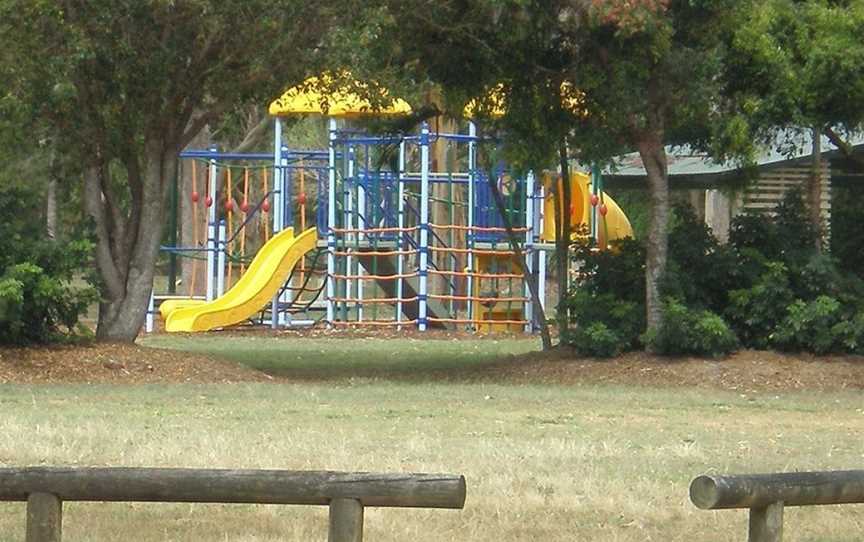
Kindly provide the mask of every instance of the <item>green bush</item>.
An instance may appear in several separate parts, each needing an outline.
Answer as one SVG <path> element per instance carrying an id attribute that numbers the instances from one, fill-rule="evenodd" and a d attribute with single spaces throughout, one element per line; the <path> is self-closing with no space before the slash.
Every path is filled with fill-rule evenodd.
<path id="1" fill-rule="evenodd" d="M 622 351 L 623 342 L 619 335 L 602 322 L 596 321 L 584 327 L 578 327 L 571 333 L 570 344 L 582 355 L 594 357 L 605 358 L 613 357 L 619 355 Z"/>
<path id="2" fill-rule="evenodd" d="M 0 191 L 0 213 L 5 218 L 0 225 L 0 344 L 12 344 L 43 343 L 58 340 L 66 336 L 80 333 L 79 318 L 96 298 L 95 289 L 85 281 L 84 271 L 88 266 L 92 243 L 82 235 L 60 241 L 45 240 L 39 218 L 41 205 L 38 192 L 14 187 L 6 187 Z"/>
<path id="3" fill-rule="evenodd" d="M 847 351 L 843 340 L 848 338 L 844 333 L 844 328 L 838 325 L 844 321 L 844 316 L 840 302 L 836 299 L 828 296 L 820 296 L 814 300 L 809 302 L 798 299 L 788 306 L 786 318 L 778 325 L 771 337 L 771 343 L 782 350 L 797 351 L 808 351 L 818 354 Z"/>
<path id="4" fill-rule="evenodd" d="M 734 290 L 729 293 L 729 304 L 726 309 L 725 316 L 744 346 L 763 349 L 769 347 L 769 338 L 777 326 L 786 317 L 786 308 L 795 298 L 789 284 L 789 271 L 782 262 L 767 262 L 766 270 L 752 287 Z"/>
<path id="5" fill-rule="evenodd" d="M 864 280 L 846 271 L 833 256 L 816 251 L 816 238 L 822 234 L 810 225 L 801 191 L 789 191 L 773 214 L 753 213 L 734 218 L 728 245 L 721 245 L 689 206 L 675 206 L 670 227 L 668 265 L 661 284 L 666 321 L 661 329 L 642 340 L 655 351 L 664 354 L 722 355 L 739 346 L 811 351 L 816 353 L 864 351 Z M 577 251 L 581 279 L 576 283 L 567 308 L 575 331 L 564 339 L 585 355 L 608 355 L 640 347 L 639 337 L 645 327 L 644 244 L 628 239 L 609 252 L 591 252 L 586 246 Z"/>
<path id="6" fill-rule="evenodd" d="M 573 329 L 564 340 L 584 356 L 608 357 L 639 347 L 639 337 L 645 325 L 644 299 L 645 295 L 644 266 L 645 257 L 644 246 L 630 239 L 615 242 L 613 250 L 601 252 L 592 251 L 586 246 L 577 250 L 577 264 L 580 268 L 582 279 L 576 283 L 569 297 L 568 312 Z"/>
<path id="7" fill-rule="evenodd" d="M 842 345 L 843 351 L 855 354 L 864 354 L 864 312 L 859 312 L 853 316 L 855 317 L 843 319 L 832 327 L 832 332 Z"/>
<path id="8" fill-rule="evenodd" d="M 720 316 L 707 310 L 694 310 L 690 309 L 674 298 L 666 298 L 663 304 L 663 324 L 654 332 L 646 333 L 643 340 L 650 350 L 656 353 L 666 355 L 689 355 L 717 357 L 731 353 L 738 347 L 738 341 L 735 335 Z"/>
<path id="9" fill-rule="evenodd" d="M 570 297 L 570 314 L 574 329 L 565 341 L 583 355 L 602 357 L 614 356 L 623 351 L 629 351 L 639 346 L 639 336 L 644 328 L 644 305 L 618 299 L 611 293 L 593 295 L 585 290 L 578 290 Z M 603 330 L 610 332 L 618 343 L 614 349 L 605 344 L 610 338 Z M 613 352 L 607 354 L 602 352 Z"/>
<path id="10" fill-rule="evenodd" d="M 854 274 L 860 278 L 864 278 L 864 230 L 861 226 L 864 222 L 864 193 L 856 186 L 832 186 L 831 231 L 830 248 L 840 267 L 846 272 Z"/>
<path id="11" fill-rule="evenodd" d="M 810 223 L 803 195 L 800 189 L 792 189 L 787 192 L 776 208 L 773 216 L 762 213 L 746 213 L 733 219 L 730 230 L 730 246 L 739 252 L 744 257 L 758 253 L 760 259 L 783 262 L 794 274 L 814 256 L 818 254 L 816 250 L 816 240 L 821 233 L 815 230 Z"/>
<path id="12" fill-rule="evenodd" d="M 734 250 L 718 242 L 704 222 L 698 218 L 690 205 L 675 205 L 672 224 L 670 231 L 667 271 L 661 287 L 664 296 L 677 298 L 683 300 L 687 306 L 714 310 L 727 304 L 729 291 L 739 282 L 738 273 L 738 260 Z"/>

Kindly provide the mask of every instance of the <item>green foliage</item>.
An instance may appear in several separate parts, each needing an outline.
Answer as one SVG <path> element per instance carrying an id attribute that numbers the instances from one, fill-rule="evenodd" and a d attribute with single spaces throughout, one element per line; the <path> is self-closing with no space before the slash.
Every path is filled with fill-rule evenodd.
<path id="1" fill-rule="evenodd" d="M 790 286 L 788 268 L 781 262 L 769 262 L 766 266 L 766 270 L 752 287 L 733 290 L 729 293 L 729 304 L 725 311 L 725 315 L 744 345 L 757 348 L 768 348 L 769 338 L 786 314 L 786 308 L 795 298 Z"/>
<path id="2" fill-rule="evenodd" d="M 566 342 L 585 355 L 606 357 L 637 348 L 639 344 L 638 338 L 645 326 L 645 315 L 644 246 L 630 238 L 615 243 L 613 250 L 601 252 L 592 251 L 587 245 L 577 249 L 577 261 L 581 263 L 581 274 L 584 278 L 575 285 L 569 297 L 569 313 L 574 330 L 565 337 Z M 617 343 L 614 347 L 610 344 L 614 338 Z"/>
<path id="3" fill-rule="evenodd" d="M 165 222 L 163 198 L 175 173 L 177 155 L 206 126 L 216 127 L 219 119 L 231 111 L 251 105 L 262 108 L 285 89 L 322 68 L 323 37 L 348 7 L 344 2 L 287 0 L 196 0 L 192 1 L 72 0 L 63 3 L 23 0 L 1 0 L 0 9 L 0 76 L 7 85 L 2 94 L 13 97 L 19 115 L 50 134 L 60 134 L 51 150 L 80 168 L 75 178 L 83 181 L 82 206 L 94 221 L 99 249 L 94 252 L 102 297 L 97 334 L 101 339 L 133 341 L 146 315 L 146 304 L 126 300 L 142 300 L 152 285 L 157 249 Z"/>
<path id="4" fill-rule="evenodd" d="M 643 339 L 651 351 L 666 355 L 691 355 L 716 357 L 732 353 L 738 346 L 738 339 L 721 317 L 711 311 L 690 309 L 674 298 L 666 298 L 663 307 L 663 320 L 661 326 L 655 331 L 646 333 Z"/>
<path id="5" fill-rule="evenodd" d="M 618 334 L 602 322 L 596 321 L 584 327 L 577 327 L 571 333 L 570 340 L 570 344 L 582 355 L 601 358 L 608 358 L 616 356 L 622 352 L 622 341 Z"/>
<path id="6" fill-rule="evenodd" d="M 669 243 L 669 262 L 662 286 L 663 294 L 683 300 L 689 307 L 714 308 L 724 306 L 728 300 L 728 291 L 732 289 L 738 280 L 738 258 L 730 247 L 719 244 L 705 223 L 698 218 L 690 205 L 678 205 L 673 208 L 673 223 L 670 228 Z"/>
<path id="7" fill-rule="evenodd" d="M 864 312 L 858 312 L 853 318 L 846 318 L 836 324 L 832 328 L 832 333 L 841 341 L 843 351 L 858 354 L 864 353 Z"/>
<path id="8" fill-rule="evenodd" d="M 844 340 L 848 337 L 845 326 L 838 327 L 844 320 L 841 304 L 834 298 L 822 295 L 809 302 L 798 299 L 787 307 L 787 316 L 770 337 L 772 345 L 784 350 L 801 351 L 805 350 L 820 354 L 844 351 Z"/>
<path id="9" fill-rule="evenodd" d="M 593 294 L 584 289 L 577 289 L 570 297 L 569 313 L 575 328 L 566 336 L 566 342 L 584 355 L 607 357 L 638 347 L 638 338 L 644 327 L 644 304 L 620 299 L 613 293 Z M 613 337 L 616 344 L 612 347 L 609 343 Z"/>
<path id="10" fill-rule="evenodd" d="M 855 127 L 864 121 L 864 45 L 860 38 L 864 30 L 864 4 L 858 1 L 844 2 L 781 0 L 753 2 L 751 9 L 741 12 L 734 38 L 731 42 L 725 76 L 729 89 L 751 125 L 762 131 L 772 132 L 777 126 L 820 126 L 829 125 Z"/>
<path id="11" fill-rule="evenodd" d="M 815 251 L 815 230 L 808 225 L 800 193 L 790 192 L 772 215 L 764 214 L 743 215 L 735 219 L 730 244 L 721 246 L 688 206 L 676 206 L 670 231 L 668 272 L 663 281 L 665 325 L 659 331 L 644 336 L 644 343 L 660 354 L 721 355 L 739 344 L 749 348 L 803 350 L 819 353 L 863 351 L 864 334 L 864 281 L 840 268 L 833 257 Z M 584 248 L 579 253 L 584 278 L 574 290 L 569 308 L 575 330 L 567 339 L 581 353 L 598 357 L 639 347 L 637 338 L 644 328 L 643 246 L 631 239 L 617 247 L 621 250 L 598 253 Z M 617 347 L 610 345 L 614 337 L 619 340 Z"/>
<path id="12" fill-rule="evenodd" d="M 753 249 L 759 252 L 761 256 L 769 260 L 780 260 L 792 269 L 797 269 L 815 253 L 816 238 L 821 234 L 815 230 L 809 220 L 803 194 L 800 188 L 795 188 L 786 192 L 783 198 L 776 208 L 774 217 L 772 218 L 763 213 L 746 213 L 733 219 L 730 231 L 730 245 L 741 251 L 748 249 Z"/>
<path id="13" fill-rule="evenodd" d="M 85 331 L 78 325 L 80 317 L 96 299 L 95 289 L 88 284 L 80 285 L 89 261 L 93 243 L 82 236 L 55 242 L 45 239 L 41 229 L 38 193 L 11 186 L 0 190 L 0 212 L 5 218 L 0 225 L 0 344 L 44 343 L 62 338 L 64 333 L 73 335 Z"/>
<path id="14" fill-rule="evenodd" d="M 831 231 L 831 253 L 836 259 L 841 269 L 864 278 L 864 223 L 864 192 L 858 187 L 842 187 L 832 186 Z"/>
<path id="15" fill-rule="evenodd" d="M 627 217 L 631 224 L 635 239 L 645 239 L 647 235 L 648 231 L 650 216 L 650 207 L 645 195 L 644 188 L 639 187 L 632 189 L 617 189 L 611 194 L 622 209 L 626 210 Z"/>

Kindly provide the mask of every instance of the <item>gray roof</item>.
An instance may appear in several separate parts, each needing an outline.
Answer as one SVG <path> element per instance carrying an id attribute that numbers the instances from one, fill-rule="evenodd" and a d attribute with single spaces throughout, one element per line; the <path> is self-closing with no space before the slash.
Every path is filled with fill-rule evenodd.
<path id="1" fill-rule="evenodd" d="M 725 179 L 737 177 L 741 174 L 740 164 L 733 162 L 720 163 L 710 157 L 687 146 L 670 146 L 666 148 L 670 181 L 710 184 L 721 182 Z M 812 152 L 812 137 L 811 133 L 794 134 L 786 132 L 776 137 L 777 144 L 765 148 L 755 161 L 758 168 L 767 168 L 788 166 L 808 161 Z M 604 178 L 614 181 L 639 181 L 645 178 L 646 172 L 640 156 L 635 152 L 617 157 L 614 165 L 603 170 Z M 832 158 L 839 154 L 839 150 L 826 137 L 822 136 L 821 146 L 824 158 Z M 847 140 L 856 150 L 864 149 L 864 134 L 859 133 L 848 136 Z"/>

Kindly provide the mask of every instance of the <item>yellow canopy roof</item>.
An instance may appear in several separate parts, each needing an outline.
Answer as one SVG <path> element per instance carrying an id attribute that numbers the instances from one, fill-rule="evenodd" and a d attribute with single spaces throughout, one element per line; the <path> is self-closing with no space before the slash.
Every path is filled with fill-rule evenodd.
<path id="1" fill-rule="evenodd" d="M 269 107 L 269 113 L 274 116 L 286 116 L 298 114 L 321 114 L 335 117 L 389 115 L 402 115 L 411 113 L 412 109 L 408 103 L 398 97 L 387 102 L 388 94 L 386 90 L 381 90 L 381 97 L 387 105 L 376 109 L 368 99 L 362 97 L 345 86 L 325 94 L 327 88 L 332 86 L 333 80 L 330 75 L 325 74 L 319 77 L 311 77 L 299 85 L 289 89 L 280 97 L 272 102 Z M 352 87 L 364 89 L 368 88 L 366 84 L 357 82 Z"/>
<path id="2" fill-rule="evenodd" d="M 492 88 L 487 94 L 483 104 L 489 110 L 483 111 L 493 118 L 501 118 L 506 112 L 506 97 L 503 85 L 499 83 Z M 469 119 L 477 117 L 481 105 L 476 98 L 468 102 L 463 109 L 463 116 Z"/>
<path id="3" fill-rule="evenodd" d="M 579 116 L 586 114 L 583 108 L 584 100 L 584 93 L 574 88 L 567 80 L 561 84 L 560 90 L 562 103 L 564 108 Z M 506 112 L 506 96 L 503 85 L 499 83 L 488 92 L 484 101 L 486 106 L 489 110 L 483 112 L 494 118 L 501 118 Z M 480 104 L 477 99 L 473 99 L 463 108 L 463 116 L 469 119 L 474 118 L 478 115 L 478 111 Z"/>

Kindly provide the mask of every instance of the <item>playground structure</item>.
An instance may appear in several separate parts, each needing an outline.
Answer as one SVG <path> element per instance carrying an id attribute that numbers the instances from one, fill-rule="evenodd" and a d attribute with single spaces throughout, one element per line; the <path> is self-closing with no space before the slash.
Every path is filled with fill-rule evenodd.
<path id="1" fill-rule="evenodd" d="M 521 266 L 538 286 L 540 303 L 545 303 L 547 258 L 554 247 L 556 214 L 552 194 L 562 186 L 551 174 L 514 176 L 502 162 L 490 166 L 478 164 L 478 148 L 497 142 L 478 134 L 477 125 L 469 121 L 466 133 L 433 132 L 425 122 L 417 133 L 373 135 L 351 126 L 350 119 L 370 115 L 400 115 L 411 111 L 402 100 L 390 100 L 388 107 L 376 108 L 348 91 L 324 96 L 312 91 L 308 82 L 287 92 L 269 107 L 275 121 L 274 154 L 237 155 L 221 154 L 217 150 L 184 152 L 183 158 L 206 161 L 207 195 L 203 202 L 207 215 L 207 244 L 196 238 L 190 247 L 164 247 L 172 253 L 206 255 L 206 295 L 202 298 L 153 296 L 149 329 L 157 300 L 167 331 L 206 331 L 250 320 L 276 327 L 306 325 L 322 320 L 330 327 L 347 326 L 464 328 L 482 331 L 535 331 L 533 302 Z M 572 194 L 571 225 L 585 231 L 603 249 L 610 240 L 633 235 L 625 214 L 603 190 L 598 171 L 591 174 L 574 173 L 569 180 Z M 283 140 L 282 116 L 317 113 L 328 115 L 329 144 L 327 150 L 290 151 Z M 249 263 L 244 231 L 257 217 L 273 234 Z M 254 167 L 263 183 L 262 197 L 253 208 L 248 198 L 249 176 Z M 242 205 L 235 204 L 236 178 L 243 178 Z M 232 175 L 231 159 L 237 161 L 241 176 Z M 234 283 L 233 264 L 241 267 L 240 279 Z M 314 227 L 307 227 L 306 218 L 314 208 Z M 507 227 L 517 238 L 516 251 L 508 236 Z M 194 192 L 189 196 L 194 206 L 203 204 Z"/>

